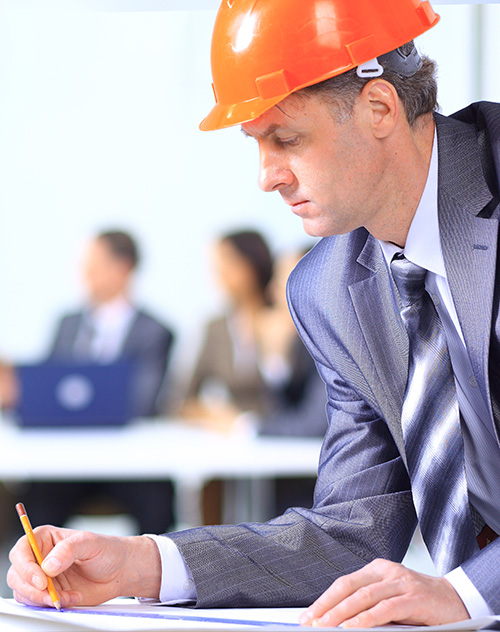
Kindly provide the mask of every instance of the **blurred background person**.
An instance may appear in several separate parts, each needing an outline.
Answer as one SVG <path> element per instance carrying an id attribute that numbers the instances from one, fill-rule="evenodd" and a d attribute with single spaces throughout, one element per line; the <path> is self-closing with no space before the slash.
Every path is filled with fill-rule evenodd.
<path id="1" fill-rule="evenodd" d="M 227 300 L 225 313 L 207 324 L 204 338 L 180 414 L 187 421 L 214 431 L 287 436 L 322 436 L 326 429 L 326 391 L 312 359 L 298 336 L 290 316 L 286 300 L 286 282 L 288 275 L 303 253 L 294 252 L 280 258 L 275 264 L 268 245 L 259 232 L 248 230 L 225 234 L 215 245 L 215 274 Z M 275 511 L 295 505 L 311 505 L 315 479 L 284 479 L 275 482 L 273 516 Z M 218 482 L 207 489 L 204 500 L 204 522 L 212 523 L 221 521 L 221 496 Z"/>
<path id="2" fill-rule="evenodd" d="M 257 331 L 260 317 L 269 304 L 268 287 L 273 271 L 273 261 L 269 247 L 260 233 L 250 230 L 227 233 L 216 242 L 214 250 L 214 263 L 216 279 L 224 294 L 226 302 L 225 313 L 206 324 L 204 339 L 181 411 L 182 418 L 211 429 L 228 432 L 232 430 L 235 420 L 242 412 L 249 411 L 264 413 L 267 403 L 267 387 L 259 366 L 259 353 Z"/>
<path id="3" fill-rule="evenodd" d="M 173 332 L 155 318 L 136 306 L 131 295 L 134 273 L 139 263 L 139 251 L 136 242 L 129 233 L 118 230 L 101 232 L 88 244 L 83 263 L 83 280 L 87 301 L 83 308 L 62 318 L 57 329 L 48 360 L 91 362 L 106 364 L 122 360 L 130 360 L 134 365 L 133 399 L 135 417 L 153 416 L 162 408 L 165 391 L 165 376 L 173 340 Z"/>
<path id="4" fill-rule="evenodd" d="M 128 360 L 134 368 L 131 386 L 134 417 L 149 417 L 157 414 L 165 395 L 166 372 L 173 341 L 173 332 L 155 318 L 136 306 L 132 296 L 133 277 L 139 262 L 138 246 L 132 236 L 119 229 L 99 233 L 87 246 L 83 263 L 83 282 L 87 301 L 81 309 L 61 318 L 48 358 L 50 362 L 73 362 L 107 364 Z M 138 533 L 159 533 L 173 526 L 173 488 L 170 482 L 155 481 L 135 482 L 61 483 L 34 483 L 18 493 L 18 498 L 28 505 L 33 524 L 49 523 L 63 526 L 71 516 L 82 512 L 127 513 L 135 520 Z M 123 455 L 126 460 L 134 457 L 130 455 Z"/>
<path id="5" fill-rule="evenodd" d="M 323 436 L 326 430 L 326 395 L 325 386 L 318 373 L 313 360 L 300 339 L 291 318 L 286 297 L 286 285 L 289 275 L 295 266 L 307 250 L 286 252 L 275 260 L 273 277 L 269 287 L 271 303 L 260 315 L 257 330 L 257 335 L 259 343 L 261 370 L 265 375 L 265 379 L 268 390 L 268 402 L 266 413 L 255 420 L 257 432 L 262 435 L 311 436 Z"/>
<path id="6" fill-rule="evenodd" d="M 275 260 L 273 277 L 269 287 L 271 303 L 261 314 L 257 328 L 262 370 L 265 374 L 268 391 L 268 406 L 265 414 L 258 416 L 248 416 L 248 423 L 255 425 L 255 431 L 262 435 L 274 436 L 321 437 L 325 434 L 327 426 L 325 386 L 318 373 L 314 362 L 297 333 L 290 314 L 286 297 L 286 285 L 289 275 L 302 256 L 307 252 L 308 248 L 301 251 L 292 251 L 284 253 Z M 274 481 L 274 504 L 272 516 L 283 513 L 289 506 L 312 506 L 315 478 L 301 478 L 278 479 Z"/>
<path id="7" fill-rule="evenodd" d="M 19 385 L 17 379 L 15 368 L 7 359 L 0 359 L 0 408 L 2 411 L 12 409 L 17 403 L 19 396 Z"/>

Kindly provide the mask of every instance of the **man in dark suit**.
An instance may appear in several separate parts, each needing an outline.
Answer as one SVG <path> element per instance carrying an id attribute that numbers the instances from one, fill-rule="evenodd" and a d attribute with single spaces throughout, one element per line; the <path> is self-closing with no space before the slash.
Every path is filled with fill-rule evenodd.
<path id="1" fill-rule="evenodd" d="M 214 30 L 212 64 L 217 105 L 201 125 L 206 130 L 237 124 L 259 144 L 261 189 L 280 192 L 310 234 L 325 237 L 299 264 L 289 283 L 289 301 L 296 324 L 327 386 L 329 425 L 322 451 L 313 509 L 295 508 L 264 525 L 204 527 L 158 539 L 162 557 L 147 540 L 115 541 L 86 570 L 86 580 L 76 578 L 73 568 L 101 539 L 74 533 L 53 548 L 51 528 L 39 532 L 48 557 L 43 567 L 52 577 L 64 572 L 72 590 L 62 593 L 67 604 L 95 599 L 95 577 L 102 582 L 98 600 L 116 595 L 111 583 L 139 567 L 118 561 L 120 554 L 140 551 L 149 564 L 139 595 L 169 599 L 192 598 L 198 607 L 249 605 L 276 606 L 305 605 L 317 600 L 303 615 L 303 624 L 371 626 L 392 622 L 436 624 L 499 611 L 500 526 L 498 369 L 500 327 L 497 259 L 500 165 L 500 105 L 479 103 L 448 119 L 436 114 L 436 87 L 433 62 L 420 58 L 411 41 L 438 21 L 428 2 L 409 0 L 371 0 L 363 3 L 340 0 L 270 0 L 264 3 L 223 3 Z M 50 603 L 43 579 L 24 540 L 13 550 L 9 581 L 20 601 Z M 400 565 L 418 520 L 440 577 L 427 577 Z M 132 580 L 123 590 L 135 594 Z M 113 573 L 103 570 L 113 562 Z"/>
<path id="2" fill-rule="evenodd" d="M 101 233 L 89 243 L 83 265 L 83 277 L 86 294 L 86 306 L 80 311 L 67 315 L 61 319 L 49 354 L 51 360 L 109 363 L 122 360 L 130 360 L 134 366 L 134 413 L 135 417 L 152 416 L 161 410 L 165 375 L 173 340 L 172 332 L 155 318 L 135 306 L 130 292 L 135 270 L 139 262 L 139 254 L 136 242 L 128 233 L 114 230 Z"/>
<path id="3" fill-rule="evenodd" d="M 162 409 L 165 377 L 173 340 L 173 333 L 156 319 L 134 305 L 130 292 L 134 274 L 139 262 L 138 246 L 131 235 L 122 231 L 114 230 L 100 233 L 88 245 L 83 262 L 83 279 L 86 295 L 86 306 L 81 310 L 63 317 L 59 323 L 49 356 L 49 361 L 76 362 L 107 364 L 126 360 L 132 364 L 133 372 L 131 399 L 134 417 L 152 417 Z M 163 531 L 173 524 L 172 505 L 173 488 L 170 482 L 149 481 L 145 482 L 55 483 L 36 483 L 29 486 L 24 498 L 35 523 L 48 522 L 61 525 L 76 512 L 84 510 L 98 499 L 113 510 L 129 513 L 136 520 L 139 533 Z"/>

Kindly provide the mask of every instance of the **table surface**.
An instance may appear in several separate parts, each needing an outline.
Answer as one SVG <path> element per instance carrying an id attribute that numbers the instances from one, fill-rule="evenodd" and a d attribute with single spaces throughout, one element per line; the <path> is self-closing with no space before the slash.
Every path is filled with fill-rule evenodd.
<path id="1" fill-rule="evenodd" d="M 170 478 L 185 481 L 207 480 L 211 478 L 260 478 L 296 476 L 312 476 L 316 474 L 321 442 L 320 438 L 226 436 L 187 426 L 175 420 L 159 419 L 155 420 L 138 420 L 121 428 L 22 429 L 4 421 L 0 425 L 0 481 L 50 480 L 149 480 Z"/>

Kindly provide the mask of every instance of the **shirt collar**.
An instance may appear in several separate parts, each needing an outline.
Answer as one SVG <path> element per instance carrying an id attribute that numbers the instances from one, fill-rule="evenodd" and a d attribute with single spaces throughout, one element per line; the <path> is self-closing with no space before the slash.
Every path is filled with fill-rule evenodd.
<path id="1" fill-rule="evenodd" d="M 440 240 L 437 193 L 438 193 L 438 144 L 436 131 L 434 135 L 432 152 L 426 184 L 410 227 L 403 252 L 407 259 L 433 273 L 446 278 L 446 274 Z M 388 265 L 395 254 L 402 251 L 399 247 L 389 242 L 379 241 Z"/>
<path id="2" fill-rule="evenodd" d="M 135 311 L 134 309 L 126 297 L 121 295 L 92 309 L 90 313 L 90 319 L 96 327 L 111 325 L 124 322 L 130 319 Z"/>

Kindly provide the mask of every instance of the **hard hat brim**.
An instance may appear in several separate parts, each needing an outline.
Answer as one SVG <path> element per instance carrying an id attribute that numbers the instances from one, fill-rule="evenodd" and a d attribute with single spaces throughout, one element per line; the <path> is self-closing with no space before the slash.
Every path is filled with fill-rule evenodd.
<path id="1" fill-rule="evenodd" d="M 270 99 L 256 99 L 247 102 L 230 105 L 229 106 L 217 103 L 202 121 L 199 127 L 202 131 L 211 131 L 225 128 L 241 124 L 258 118 L 268 110 L 288 96 L 289 95 L 280 95 Z"/>

